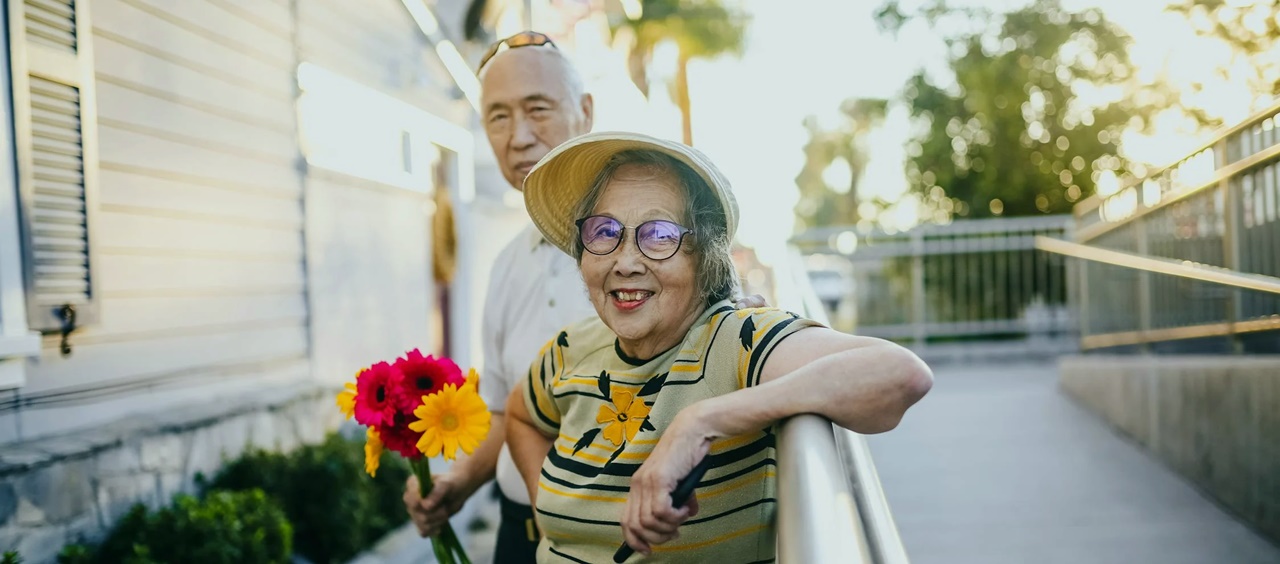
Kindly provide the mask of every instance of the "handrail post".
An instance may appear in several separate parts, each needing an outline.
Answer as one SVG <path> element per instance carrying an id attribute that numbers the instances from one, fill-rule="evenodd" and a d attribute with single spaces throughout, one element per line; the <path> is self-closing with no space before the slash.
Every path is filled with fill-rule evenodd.
<path id="1" fill-rule="evenodd" d="M 924 230 L 920 229 L 915 229 L 910 231 L 912 255 L 911 267 L 912 307 L 912 317 L 914 341 L 914 347 L 917 353 L 922 353 L 926 347 L 927 339 L 926 296 L 923 259 L 925 249 Z"/>
<path id="2" fill-rule="evenodd" d="M 1234 175 L 1222 178 L 1217 188 L 1221 194 L 1223 221 L 1223 266 L 1232 271 L 1241 271 L 1240 238 L 1241 203 L 1231 186 Z M 1229 326 L 1234 326 L 1242 317 L 1242 292 L 1238 289 L 1228 290 L 1226 302 L 1226 321 Z M 1227 144 L 1231 138 L 1228 136 L 1218 141 L 1214 146 L 1215 164 L 1221 166 L 1226 164 Z M 1234 353 L 1242 353 L 1243 346 L 1238 333 L 1232 329 L 1229 338 Z"/>
<path id="3" fill-rule="evenodd" d="M 1140 347 L 1144 353 L 1149 353 L 1151 346 L 1149 339 L 1145 337 L 1153 329 L 1152 322 L 1152 274 L 1145 271 L 1139 271 L 1137 280 L 1138 286 L 1138 331 L 1145 336 Z M 1150 256 L 1147 228 L 1147 222 L 1145 218 L 1139 218 L 1134 221 L 1137 254 L 1144 256 Z"/>

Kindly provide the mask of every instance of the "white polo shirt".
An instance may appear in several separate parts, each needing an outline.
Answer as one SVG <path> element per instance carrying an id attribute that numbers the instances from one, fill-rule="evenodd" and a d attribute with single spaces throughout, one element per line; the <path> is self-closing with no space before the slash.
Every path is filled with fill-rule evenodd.
<path id="1" fill-rule="evenodd" d="M 482 325 L 483 367 L 478 391 L 492 412 L 503 412 L 509 395 L 514 387 L 524 380 L 541 347 L 556 336 L 559 330 L 586 317 L 597 316 L 590 303 L 576 261 L 547 242 L 533 226 L 528 226 L 501 250 L 493 267 L 486 296 Z M 503 494 L 509 499 L 526 505 L 530 503 L 527 489 L 504 443 L 497 464 L 497 482 Z"/>

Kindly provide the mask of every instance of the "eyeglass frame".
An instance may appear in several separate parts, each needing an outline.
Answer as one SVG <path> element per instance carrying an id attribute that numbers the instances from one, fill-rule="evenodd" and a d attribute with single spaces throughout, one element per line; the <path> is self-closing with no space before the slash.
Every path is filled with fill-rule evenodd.
<path id="1" fill-rule="evenodd" d="M 559 49 L 548 34 L 530 30 L 524 30 L 495 42 L 489 47 L 481 58 L 477 67 L 477 74 L 495 57 L 500 53 L 507 50 L 525 47 L 537 47 L 548 46 L 554 49 Z M 532 36 L 532 41 L 513 45 L 511 41 L 517 38 L 528 38 Z"/>
<path id="2" fill-rule="evenodd" d="M 686 236 L 694 234 L 695 231 L 673 221 L 660 219 L 648 220 L 636 226 L 627 226 L 615 218 L 599 214 L 581 218 L 575 221 L 578 231 L 578 241 L 583 250 L 597 256 L 606 256 L 615 252 L 626 238 L 626 232 L 629 228 L 633 233 L 632 239 L 641 255 L 651 260 L 658 261 L 665 261 L 675 256 L 679 251 Z M 647 254 L 641 245 L 637 230 L 651 223 L 668 223 L 678 228 L 680 235 L 676 246 L 670 255 L 662 258 L 655 258 Z M 621 228 L 622 234 L 618 238 L 614 246 L 606 252 L 600 253 L 591 250 L 583 239 L 583 224 L 590 219 L 599 217 L 608 219 L 617 223 Z"/>

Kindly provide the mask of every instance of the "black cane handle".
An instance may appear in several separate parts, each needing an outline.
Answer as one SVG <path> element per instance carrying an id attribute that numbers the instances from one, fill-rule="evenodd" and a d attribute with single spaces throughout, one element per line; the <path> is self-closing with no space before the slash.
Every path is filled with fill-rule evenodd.
<path id="1" fill-rule="evenodd" d="M 710 454 L 708 453 L 691 471 L 687 476 L 678 482 L 676 487 L 671 493 L 673 507 L 680 509 L 686 505 L 698 484 L 710 465 Z M 624 541 L 614 555 L 614 563 L 622 563 L 634 553 L 634 549 Z"/>

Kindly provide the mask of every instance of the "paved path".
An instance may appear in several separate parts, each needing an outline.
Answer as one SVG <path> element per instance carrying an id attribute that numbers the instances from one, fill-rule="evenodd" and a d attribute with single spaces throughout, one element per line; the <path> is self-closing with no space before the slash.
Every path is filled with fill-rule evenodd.
<path id="1" fill-rule="evenodd" d="M 1056 370 L 1051 366 L 1009 365 L 997 367 L 940 367 L 933 392 L 910 412 L 898 430 L 869 439 L 881 479 L 913 564 L 950 563 L 1103 563 L 1222 564 L 1280 563 L 1280 550 L 1240 523 L 1178 476 L 1070 400 L 1057 389 Z"/>
<path id="2" fill-rule="evenodd" d="M 465 509 L 451 519 L 456 532 L 462 537 L 465 551 L 473 564 L 491 564 L 493 560 L 493 551 L 496 538 L 496 528 L 499 518 L 499 509 L 496 499 L 491 496 L 492 481 L 489 486 L 483 487 L 478 494 L 469 501 Z M 352 559 L 348 564 L 433 564 L 437 562 L 429 541 L 422 539 L 413 525 L 408 523 L 387 535 L 369 550 Z"/>

